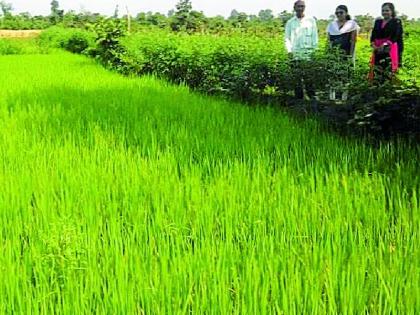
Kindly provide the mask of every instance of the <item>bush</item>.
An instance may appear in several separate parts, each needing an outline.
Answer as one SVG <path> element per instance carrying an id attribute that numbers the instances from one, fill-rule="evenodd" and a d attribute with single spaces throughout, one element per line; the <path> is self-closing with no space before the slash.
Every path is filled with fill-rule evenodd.
<path id="1" fill-rule="evenodd" d="M 90 27 L 95 35 L 96 48 L 91 53 L 103 63 L 108 66 L 113 67 L 121 71 L 125 64 L 124 58 L 125 52 L 125 48 L 120 43 L 121 38 L 126 35 L 126 28 L 124 24 L 121 20 L 111 19 L 101 19 Z"/>
<path id="2" fill-rule="evenodd" d="M 94 34 L 88 31 L 83 30 L 79 29 L 66 29 L 59 27 L 51 27 L 41 33 L 39 40 L 43 46 L 54 48 L 61 48 L 69 51 L 75 53 L 84 53 L 91 47 L 95 46 L 94 38 Z"/>
<path id="3" fill-rule="evenodd" d="M 288 67 L 284 62 L 286 55 L 282 45 L 283 41 L 281 36 L 277 36 L 266 41 L 262 41 L 261 38 L 255 37 L 244 38 L 243 35 L 237 34 L 226 36 L 196 35 L 176 34 L 164 32 L 144 32 L 126 38 L 121 42 L 127 54 L 140 63 L 142 74 L 152 73 L 176 83 L 185 83 L 195 89 L 209 94 L 221 93 L 247 100 L 261 97 L 269 91 L 279 95 L 289 90 L 291 81 L 287 79 Z"/>
<path id="4" fill-rule="evenodd" d="M 21 54 L 22 52 L 22 48 L 17 45 L 13 44 L 13 42 L 9 40 L 4 39 L 0 39 L 0 55 L 8 55 Z"/>
<path id="5" fill-rule="evenodd" d="M 414 80 L 418 74 L 418 65 L 411 62 L 419 56 L 410 52 L 405 55 L 406 66 L 400 73 L 401 80 L 397 83 L 383 86 L 375 86 L 366 81 L 371 50 L 366 43 L 361 42 L 359 60 L 355 72 L 349 63 L 344 68 L 341 55 L 320 49 L 310 62 L 305 62 L 297 69 L 290 64 L 283 46 L 283 38 L 279 35 L 267 37 L 236 35 L 219 36 L 175 34 L 164 32 L 146 32 L 126 38 L 121 42 L 128 56 L 139 64 L 140 74 L 152 73 L 176 83 L 184 83 L 199 91 L 212 94 L 221 93 L 247 101 L 266 101 L 285 104 L 290 100 L 295 82 L 303 77 L 312 82 L 317 91 L 321 109 L 330 114 L 329 118 L 340 124 L 363 132 L 388 134 L 393 133 L 418 133 L 420 122 L 419 90 Z M 330 87 L 340 82 L 345 77 L 352 96 L 345 105 L 339 106 L 328 101 Z"/>
<path id="6" fill-rule="evenodd" d="M 63 48 L 71 52 L 76 53 L 82 53 L 92 46 L 93 42 L 92 43 L 92 38 L 89 33 L 85 32 L 74 32 L 67 40 L 64 44 Z"/>

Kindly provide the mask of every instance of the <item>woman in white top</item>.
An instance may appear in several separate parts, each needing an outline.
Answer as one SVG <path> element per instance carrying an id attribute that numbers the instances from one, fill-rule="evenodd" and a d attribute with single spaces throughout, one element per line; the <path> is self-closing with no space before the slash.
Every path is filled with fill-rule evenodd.
<path id="1" fill-rule="evenodd" d="M 336 8 L 336 13 L 337 19 L 329 24 L 327 29 L 329 44 L 332 49 L 338 49 L 343 58 L 342 69 L 351 69 L 348 61 L 352 61 L 353 65 L 355 61 L 355 50 L 358 32 L 360 28 L 356 22 L 352 20 L 348 12 L 348 8 L 344 5 L 341 5 Z M 334 101 L 336 92 L 334 88 L 330 92 L 330 99 Z M 345 89 L 342 94 L 342 99 L 347 100 L 347 92 Z M 335 82 L 330 85 L 344 85 L 344 82 Z M 347 73 L 345 79 L 348 79 L 350 73 Z"/>
<path id="2" fill-rule="evenodd" d="M 348 12 L 348 8 L 344 5 L 337 6 L 336 13 L 337 19 L 329 24 L 327 30 L 329 42 L 331 47 L 336 47 L 342 50 L 345 55 L 350 57 L 354 57 L 355 53 L 355 48 L 357 40 L 357 35 L 360 28 L 356 22 L 352 20 Z"/>

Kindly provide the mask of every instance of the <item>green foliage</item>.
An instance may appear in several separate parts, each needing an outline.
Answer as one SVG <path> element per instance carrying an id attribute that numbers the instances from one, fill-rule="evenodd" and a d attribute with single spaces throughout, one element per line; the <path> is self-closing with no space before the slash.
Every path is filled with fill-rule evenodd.
<path id="1" fill-rule="evenodd" d="M 35 39 L 0 39 L 0 55 L 11 55 L 34 54 L 43 54 L 48 52 L 47 48 L 39 44 L 39 42 Z"/>
<path id="2" fill-rule="evenodd" d="M 190 0 L 180 0 L 176 5 L 176 10 L 171 18 L 171 27 L 173 31 L 186 31 L 187 29 L 188 20 L 190 16 L 190 13 L 192 9 L 192 5 Z"/>
<path id="3" fill-rule="evenodd" d="M 222 93 L 246 101 L 267 101 L 271 103 L 282 103 L 289 101 L 296 82 L 302 78 L 311 82 L 317 91 L 317 98 L 328 113 L 330 105 L 329 98 L 329 89 L 348 90 L 350 94 L 347 107 L 343 107 L 345 114 L 336 111 L 338 117 L 329 117 L 343 125 L 353 125 L 361 131 L 383 131 L 386 135 L 390 129 L 394 133 L 418 132 L 416 125 L 420 121 L 418 97 L 420 93 L 415 87 L 417 83 L 412 81 L 418 74 L 418 64 L 409 65 L 409 61 L 415 59 L 418 53 L 409 47 L 410 53 L 406 53 L 406 66 L 400 73 L 399 83 L 387 86 L 390 97 L 381 97 L 383 86 L 370 86 L 367 80 L 371 50 L 366 42 L 359 43 L 361 52 L 354 70 L 352 60 L 344 61 L 342 55 L 337 52 L 320 50 L 307 62 L 301 62 L 299 67 L 295 67 L 288 59 L 284 50 L 282 37 L 264 37 L 236 35 L 222 36 L 209 36 L 197 35 L 191 36 L 149 32 L 128 38 L 123 42 L 128 54 L 135 61 L 140 74 L 153 73 L 177 83 L 185 83 L 191 87 L 206 93 Z M 398 117 L 390 115 L 388 105 L 398 103 L 399 97 L 402 104 L 408 104 Z M 409 128 L 401 128 L 405 123 Z M 347 111 L 348 106 L 353 109 Z M 407 99 L 406 93 L 411 97 Z"/>
<path id="4" fill-rule="evenodd" d="M 182 31 L 184 32 L 191 33 L 203 31 L 207 28 L 208 20 L 206 16 L 201 12 L 196 11 L 192 9 L 192 5 L 190 0 L 180 0 L 176 6 L 176 10 L 171 13 L 170 22 L 170 26 L 172 31 L 178 32 Z"/>
<path id="5" fill-rule="evenodd" d="M 88 48 L 94 47 L 95 38 L 93 33 L 84 30 L 78 29 L 66 29 L 59 27 L 51 27 L 41 33 L 39 40 L 43 46 L 57 48 L 62 48 L 71 52 L 76 53 L 84 53 L 88 51 Z"/>
<path id="6" fill-rule="evenodd" d="M 121 38 L 127 34 L 127 27 L 123 21 L 118 19 L 102 19 L 91 26 L 91 30 L 95 33 L 96 39 L 96 48 L 90 53 L 107 65 L 120 70 L 124 67 L 125 61 L 124 63 L 125 48 L 120 44 Z"/>
<path id="7" fill-rule="evenodd" d="M 53 25 L 57 24 L 58 23 L 63 20 L 64 12 L 64 10 L 60 10 L 59 7 L 59 2 L 56 0 L 52 0 L 51 5 L 51 9 L 50 20 Z"/>
<path id="8" fill-rule="evenodd" d="M 0 39 L 0 55 L 5 55 L 22 54 L 22 47 L 18 45 L 16 45 L 16 42 L 10 40 L 4 39 Z"/>
<path id="9" fill-rule="evenodd" d="M 8 3 L 4 1 L 0 1 L 0 7 L 3 18 L 7 18 L 11 16 L 12 15 L 13 7 L 11 3 Z"/>
<path id="10" fill-rule="evenodd" d="M 376 104 L 387 105 L 380 98 L 381 91 L 374 86 L 370 87 L 366 84 L 371 50 L 367 41 L 359 41 L 357 52 L 358 60 L 354 71 L 352 61 L 344 61 L 340 54 L 322 48 L 307 62 L 301 62 L 299 67 L 295 67 L 285 52 L 282 35 L 245 35 L 241 32 L 224 35 L 214 35 L 175 33 L 147 29 L 125 38 L 125 26 L 120 20 L 110 19 L 101 21 L 93 26 L 96 34 L 96 45 L 89 49 L 90 54 L 95 56 L 108 66 L 126 74 L 154 74 L 176 83 L 186 84 L 192 88 L 208 94 L 223 94 L 248 102 L 260 101 L 272 103 L 285 103 L 291 99 L 296 82 L 302 79 L 312 82 L 317 92 L 317 99 L 326 106 L 332 106 L 329 102 L 330 89 L 349 90 L 351 94 L 347 104 L 353 106 L 353 111 L 345 114 L 346 120 L 340 124 L 357 122 L 356 126 L 375 125 L 371 122 L 365 124 L 361 119 L 365 117 L 370 120 L 382 115 L 370 115 L 373 109 L 378 112 Z M 404 59 L 406 67 L 398 74 L 401 79 L 399 84 L 390 86 L 391 91 L 405 90 L 409 91 L 417 84 L 414 80 L 419 76 L 418 65 L 418 55 L 413 42 L 408 42 Z M 360 114 L 360 106 L 366 108 L 366 114 Z M 406 117 L 412 122 L 415 116 L 410 114 Z M 418 90 L 414 90 L 413 101 L 417 96 Z M 396 91 L 392 99 L 399 95 Z"/>
<path id="11" fill-rule="evenodd" d="M 123 44 L 129 54 L 141 64 L 142 73 L 154 73 L 177 83 L 184 82 L 190 86 L 206 93 L 223 93 L 244 99 L 262 96 L 265 90 L 270 87 L 279 87 L 283 92 L 286 88 L 284 80 L 287 67 L 282 56 L 285 56 L 281 37 L 277 37 L 263 43 L 259 38 L 245 38 L 241 35 L 215 36 L 172 34 L 165 32 L 144 32 L 124 39 Z"/>

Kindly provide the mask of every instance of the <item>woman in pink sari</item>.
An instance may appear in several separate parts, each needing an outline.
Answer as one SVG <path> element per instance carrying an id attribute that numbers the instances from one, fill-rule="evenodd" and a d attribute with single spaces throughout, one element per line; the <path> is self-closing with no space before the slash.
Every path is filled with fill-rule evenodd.
<path id="1" fill-rule="evenodd" d="M 403 46 L 403 29 L 401 20 L 396 17 L 395 6 L 391 3 L 384 3 L 382 6 L 382 18 L 376 20 L 371 36 L 371 45 L 373 49 L 373 53 L 371 63 L 372 68 L 370 78 L 377 80 L 381 83 L 383 83 L 387 80 L 392 79 L 400 66 Z"/>

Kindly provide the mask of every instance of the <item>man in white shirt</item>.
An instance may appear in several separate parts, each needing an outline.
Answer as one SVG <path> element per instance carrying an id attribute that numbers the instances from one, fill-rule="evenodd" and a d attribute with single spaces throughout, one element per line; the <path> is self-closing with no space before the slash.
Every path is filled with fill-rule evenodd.
<path id="1" fill-rule="evenodd" d="M 315 18 L 305 16 L 305 10 L 306 6 L 305 1 L 296 1 L 294 5 L 294 9 L 296 16 L 292 18 L 287 22 L 285 30 L 285 42 L 287 50 L 293 62 L 293 68 L 297 75 L 296 77 L 295 96 L 299 99 L 304 99 L 304 84 L 306 87 L 306 91 L 309 97 L 313 99 L 315 96 L 315 92 L 311 80 L 304 77 L 306 73 L 302 68 L 303 63 L 310 61 L 312 55 L 318 46 L 318 33 L 317 24 Z"/>

